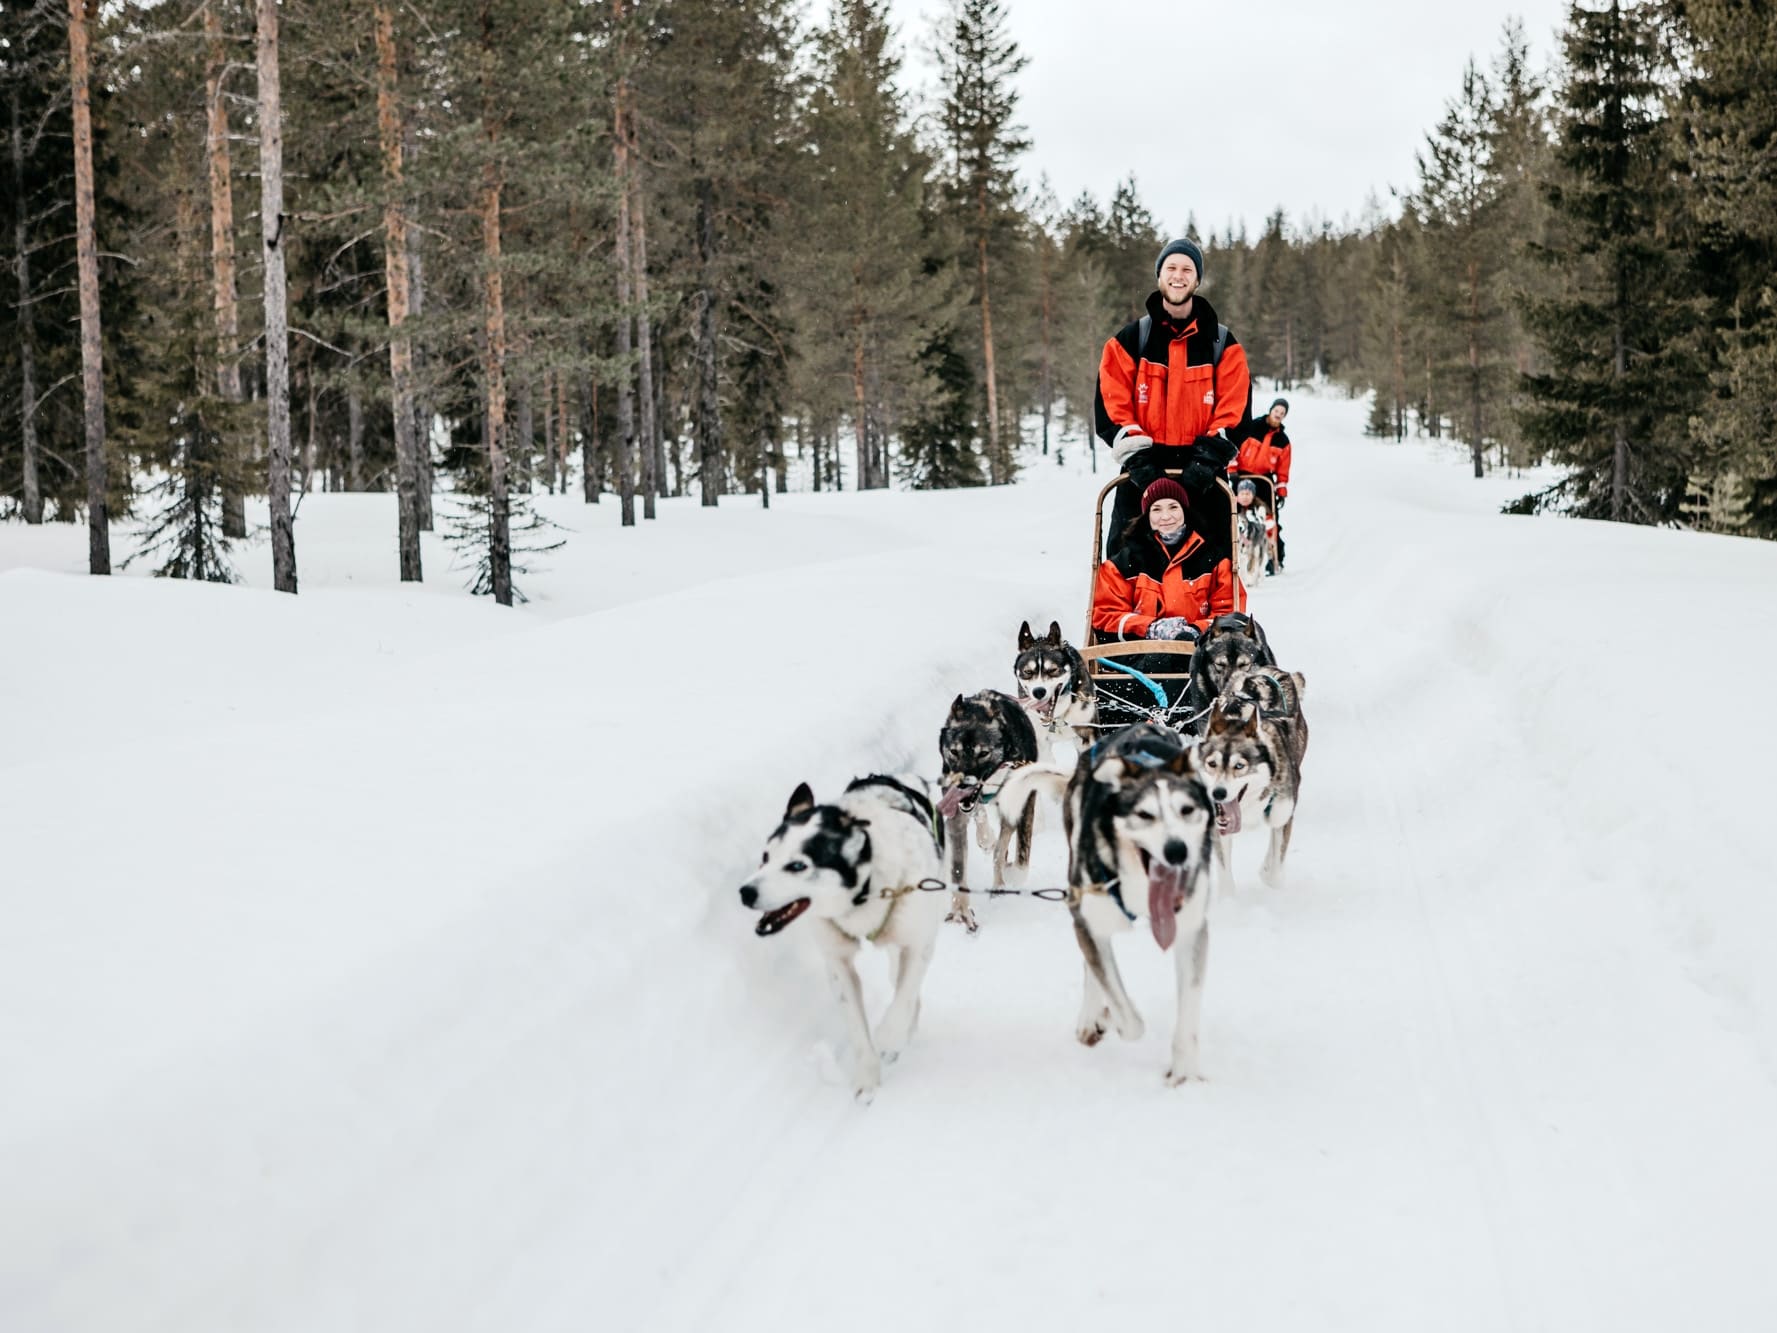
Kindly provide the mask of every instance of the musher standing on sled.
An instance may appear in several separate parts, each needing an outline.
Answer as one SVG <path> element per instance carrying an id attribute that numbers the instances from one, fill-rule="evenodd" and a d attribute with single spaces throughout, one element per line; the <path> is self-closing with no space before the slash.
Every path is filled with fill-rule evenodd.
<path id="1" fill-rule="evenodd" d="M 1194 501 L 1211 487 L 1235 453 L 1228 433 L 1246 424 L 1250 407 L 1250 377 L 1244 351 L 1197 289 L 1204 269 L 1201 249 L 1189 239 L 1175 239 L 1165 245 L 1156 262 L 1157 290 L 1147 297 L 1147 315 L 1122 327 L 1105 345 L 1099 370 L 1095 413 L 1096 433 L 1131 481 L 1117 490 L 1110 528 L 1112 547 L 1137 513 L 1142 493 L 1169 468 L 1183 468 L 1182 485 Z M 1227 545 L 1227 533 L 1212 523 L 1204 537 Z M 1205 499 L 1198 512 L 1213 512 Z"/>
<path id="2" fill-rule="evenodd" d="M 1271 405 L 1265 417 L 1252 420 L 1242 431 L 1237 455 L 1227 468 L 1231 479 L 1238 474 L 1264 475 L 1272 480 L 1274 495 L 1271 518 L 1276 527 L 1276 563 L 1279 570 L 1284 565 L 1284 544 L 1281 532 L 1280 514 L 1288 489 L 1291 455 L 1291 442 L 1282 425 L 1290 407 L 1286 399 L 1278 397 Z"/>

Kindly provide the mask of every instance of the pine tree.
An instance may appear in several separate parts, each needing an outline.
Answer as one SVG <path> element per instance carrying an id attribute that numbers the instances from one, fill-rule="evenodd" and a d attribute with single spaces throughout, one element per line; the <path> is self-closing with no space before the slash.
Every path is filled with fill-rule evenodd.
<path id="1" fill-rule="evenodd" d="M 1691 332 L 1695 308 L 1682 294 L 1681 264 L 1670 233 L 1670 139 L 1661 100 L 1662 57 L 1657 28 L 1649 8 L 1615 2 L 1600 11 L 1573 5 L 1564 37 L 1565 57 L 1555 181 L 1549 191 L 1555 233 L 1548 254 L 1559 266 L 1555 293 L 1532 307 L 1532 325 L 1547 350 L 1548 369 L 1531 377 L 1524 426 L 1527 436 L 1572 470 L 1562 489 L 1572 494 L 1577 513 L 1623 521 L 1657 522 L 1675 519 L 1686 490 L 1689 466 L 1685 429 L 1699 378 Z"/>
<path id="2" fill-rule="evenodd" d="M 966 244 L 981 332 L 983 383 L 986 406 L 986 451 L 992 484 L 1010 482 L 1014 471 L 1012 441 L 1002 433 L 993 320 L 993 258 L 1015 226 L 1017 190 L 1013 163 L 1030 144 L 1014 121 L 1017 99 L 1012 80 L 1027 62 L 1005 30 L 1007 15 L 1001 0 L 951 0 L 950 9 L 940 21 L 937 48 L 942 97 L 940 118 L 950 159 L 948 166 L 952 205 Z"/>
<path id="3" fill-rule="evenodd" d="M 69 0 L 69 73 L 72 95 L 76 231 L 85 439 L 86 497 L 89 527 L 89 572 L 97 576 L 110 574 L 108 484 L 102 327 L 94 173 L 93 125 L 91 103 L 92 33 L 98 19 L 98 0 Z"/>
<path id="4" fill-rule="evenodd" d="M 1464 71 L 1460 96 L 1449 104 L 1418 158 L 1419 184 L 1409 203 L 1418 218 L 1426 254 L 1426 279 L 1417 293 L 1428 322 L 1438 331 L 1432 346 L 1436 377 L 1449 386 L 1438 396 L 1451 405 L 1455 435 L 1469 444 L 1474 476 L 1481 478 L 1490 425 L 1509 372 L 1509 328 L 1499 289 L 1510 264 L 1512 243 L 1501 207 L 1502 183 L 1494 163 L 1493 142 L 1499 108 L 1489 83 L 1471 59 Z"/>
<path id="5" fill-rule="evenodd" d="M 896 424 L 894 407 L 912 394 L 922 372 L 918 359 L 933 330 L 950 315 L 947 276 L 928 272 L 924 185 L 928 164 L 912 139 L 902 96 L 894 84 L 899 63 L 891 48 L 886 6 L 877 0 L 841 0 L 828 26 L 814 33 L 816 65 L 806 118 L 807 151 L 798 164 L 798 192 L 804 203 L 784 229 L 787 316 L 797 331 L 799 396 L 818 421 L 848 416 L 853 436 L 856 484 L 861 489 L 888 485 L 886 440 Z"/>
<path id="6" fill-rule="evenodd" d="M 1691 48 L 1691 71 L 1683 89 L 1682 119 L 1693 186 L 1686 196 L 1699 226 L 1698 272 L 1720 348 L 1710 374 L 1711 392 L 1699 405 L 1691 430 L 1700 450 L 1699 470 L 1710 475 L 1740 477 L 1749 531 L 1777 537 L 1777 277 L 1777 177 L 1770 168 L 1777 145 L 1777 9 L 1755 0 L 1687 0 L 1682 11 Z"/>

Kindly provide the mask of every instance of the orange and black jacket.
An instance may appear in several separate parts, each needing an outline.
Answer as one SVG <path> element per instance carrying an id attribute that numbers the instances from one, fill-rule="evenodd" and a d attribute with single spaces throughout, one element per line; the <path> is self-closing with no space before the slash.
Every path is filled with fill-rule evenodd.
<path id="1" fill-rule="evenodd" d="M 1264 418 L 1252 422 L 1250 437 L 1241 442 L 1237 455 L 1229 465 L 1229 472 L 1267 475 L 1274 478 L 1277 497 L 1287 497 L 1291 453 L 1290 440 L 1282 427 L 1271 428 Z"/>
<path id="2" fill-rule="evenodd" d="M 1091 623 L 1102 639 L 1143 639 L 1153 620 L 1181 616 L 1203 631 L 1215 616 L 1245 609 L 1243 593 L 1234 577 L 1226 542 L 1209 543 L 1197 532 L 1188 532 L 1179 547 L 1169 549 L 1150 531 L 1136 532 L 1113 557 L 1097 566 Z"/>
<path id="3" fill-rule="evenodd" d="M 1146 307 L 1152 319 L 1146 346 L 1137 347 L 1141 322 L 1133 320 L 1107 341 L 1102 353 L 1095 406 L 1095 432 L 1107 447 L 1125 433 L 1145 434 L 1158 445 L 1191 446 L 1197 439 L 1244 426 L 1250 412 L 1250 376 L 1244 350 L 1230 333 L 1218 365 L 1213 357 L 1219 322 L 1215 309 L 1200 295 L 1194 296 L 1191 313 L 1182 323 L 1170 318 L 1157 291 L 1150 293 Z M 1218 469 L 1226 460 L 1225 454 L 1213 463 Z"/>

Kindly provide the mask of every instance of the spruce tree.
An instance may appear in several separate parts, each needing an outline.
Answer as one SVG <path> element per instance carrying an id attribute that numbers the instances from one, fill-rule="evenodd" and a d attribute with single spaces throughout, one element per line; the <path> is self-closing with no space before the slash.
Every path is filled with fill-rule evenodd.
<path id="1" fill-rule="evenodd" d="M 1471 59 L 1463 73 L 1460 96 L 1450 102 L 1418 158 L 1419 185 L 1409 201 L 1418 220 L 1426 257 L 1425 281 L 1416 292 L 1427 323 L 1436 331 L 1431 346 L 1441 401 L 1448 404 L 1455 436 L 1469 444 L 1474 476 L 1481 478 L 1490 428 L 1510 373 L 1509 332 L 1501 287 L 1512 258 L 1512 240 L 1501 205 L 1503 189 L 1494 159 L 1493 142 L 1498 106 L 1488 81 Z"/>
<path id="2" fill-rule="evenodd" d="M 1699 227 L 1697 268 L 1719 349 L 1710 373 L 1711 391 L 1699 405 L 1691 429 L 1701 452 L 1699 472 L 1740 479 L 1746 528 L 1760 536 L 1777 536 L 1777 257 L 1777 176 L 1771 169 L 1777 149 L 1777 8 L 1752 0 L 1690 0 L 1682 7 L 1690 48 L 1690 72 L 1682 91 L 1682 118 L 1693 188 L 1686 195 Z"/>
<path id="3" fill-rule="evenodd" d="M 949 191 L 955 220 L 965 241 L 964 268 L 970 273 L 979 322 L 989 480 L 996 485 L 1011 481 L 1015 471 L 1011 438 L 1002 432 L 997 357 L 993 323 L 994 265 L 1016 228 L 1017 189 L 1014 163 L 1030 144 L 1014 120 L 1017 99 L 1012 80 L 1027 62 L 1006 30 L 1007 13 L 1001 0 L 953 0 L 939 24 L 937 47 L 941 93 L 940 118 L 948 152 Z"/>
<path id="4" fill-rule="evenodd" d="M 1531 324 L 1546 349 L 1547 369 L 1530 377 L 1523 423 L 1527 437 L 1571 470 L 1560 487 L 1580 515 L 1648 523 L 1675 520 L 1686 489 L 1690 462 L 1685 424 L 1695 403 L 1699 371 L 1681 260 L 1671 239 L 1670 138 L 1660 94 L 1664 69 L 1657 25 L 1650 7 L 1616 2 L 1598 10 L 1574 4 L 1566 28 L 1554 181 L 1549 189 L 1553 235 L 1546 256 L 1554 265 L 1554 293 L 1532 305 Z"/>
<path id="5" fill-rule="evenodd" d="M 913 140 L 902 95 L 895 83 L 899 62 L 891 47 L 886 6 L 877 0 L 840 0 L 827 27 L 815 31 L 815 76 L 806 116 L 807 150 L 798 163 L 797 185 L 803 204 L 785 226 L 788 318 L 797 330 L 799 395 L 819 419 L 846 417 L 853 436 L 856 484 L 861 489 L 888 484 L 885 451 L 877 445 L 899 424 L 896 405 L 905 403 L 924 371 L 918 357 L 949 312 L 947 274 L 928 272 L 925 180 L 929 165 Z"/>

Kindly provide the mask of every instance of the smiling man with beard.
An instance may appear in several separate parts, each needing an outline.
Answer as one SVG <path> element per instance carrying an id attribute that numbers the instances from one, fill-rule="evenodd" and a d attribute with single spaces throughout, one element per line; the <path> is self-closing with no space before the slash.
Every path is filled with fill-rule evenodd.
<path id="1" fill-rule="evenodd" d="M 1243 348 L 1198 291 L 1204 269 L 1202 249 L 1190 239 L 1174 239 L 1163 248 L 1156 262 L 1157 290 L 1148 296 L 1145 316 L 1127 324 L 1105 343 L 1099 370 L 1095 414 L 1096 433 L 1132 481 L 1116 494 L 1111 527 L 1111 548 L 1134 515 L 1142 492 L 1167 469 L 1184 469 L 1183 486 L 1194 498 L 1210 487 L 1235 453 L 1228 433 L 1244 425 L 1250 411 L 1250 375 Z"/>

